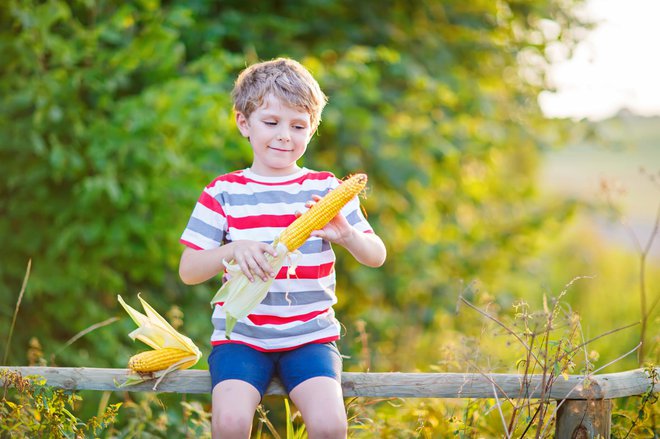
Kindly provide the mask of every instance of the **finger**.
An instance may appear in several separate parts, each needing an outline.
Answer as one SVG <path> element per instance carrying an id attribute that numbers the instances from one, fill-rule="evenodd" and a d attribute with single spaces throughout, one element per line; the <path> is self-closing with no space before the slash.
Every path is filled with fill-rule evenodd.
<path id="1" fill-rule="evenodd" d="M 264 254 L 269 254 L 274 257 L 278 256 L 277 255 L 277 251 L 272 245 L 268 244 L 263 244 L 262 249 Z"/>
<path id="2" fill-rule="evenodd" d="M 307 201 L 305 205 L 306 207 L 310 208 L 315 205 L 318 201 L 320 201 L 322 197 L 318 195 L 312 195 L 312 200 Z"/>
<path id="3" fill-rule="evenodd" d="M 271 266 L 269 261 L 265 256 L 270 255 L 273 257 L 277 257 L 277 250 L 274 249 L 272 245 L 268 244 L 263 244 L 260 249 L 264 251 L 255 257 L 255 260 L 259 268 L 265 276 L 267 272 L 269 277 L 275 277 L 272 266 Z M 268 279 L 264 279 L 265 282 Z"/>
<path id="4" fill-rule="evenodd" d="M 274 278 L 275 274 L 273 269 L 269 262 L 264 258 L 259 260 L 258 261 L 260 270 L 264 273 L 264 277 L 262 278 L 264 281 L 268 281 L 268 277 Z"/>
<path id="5" fill-rule="evenodd" d="M 254 275 L 260 278 L 264 282 L 268 280 L 268 276 L 266 274 L 262 269 L 258 261 L 257 261 L 253 259 L 248 262 L 251 271 Z"/>
<path id="6" fill-rule="evenodd" d="M 270 263 L 266 257 L 266 252 L 254 257 L 254 263 L 252 271 L 256 274 L 260 276 L 262 280 L 267 281 L 269 276 L 274 277 L 273 269 Z M 271 246 L 270 250 L 266 249 L 269 253 L 273 250 Z"/>
<path id="7" fill-rule="evenodd" d="M 240 260 L 242 261 L 237 261 L 241 270 L 246 277 L 250 282 L 254 282 L 254 278 L 248 264 L 245 260 Z"/>

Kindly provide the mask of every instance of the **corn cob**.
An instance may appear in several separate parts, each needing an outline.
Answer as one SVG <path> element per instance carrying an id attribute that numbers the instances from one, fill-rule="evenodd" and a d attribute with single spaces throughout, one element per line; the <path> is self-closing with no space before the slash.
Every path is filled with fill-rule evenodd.
<path id="1" fill-rule="evenodd" d="M 147 373 L 165 370 L 174 364 L 192 356 L 191 360 L 179 366 L 178 369 L 185 369 L 191 367 L 197 361 L 195 356 L 191 352 L 175 348 L 164 348 L 142 352 L 133 356 L 129 359 L 128 366 L 132 371 L 140 373 Z"/>
<path id="2" fill-rule="evenodd" d="M 289 254 L 299 248 L 309 237 L 312 232 L 322 228 L 339 213 L 344 206 L 365 188 L 367 181 L 367 174 L 355 174 L 345 180 L 336 188 L 327 194 L 286 228 L 273 243 L 277 253 L 276 257 L 265 255 L 274 271 L 278 272 L 285 262 Z M 225 335 L 228 340 L 237 321 L 247 316 L 265 297 L 273 281 L 272 277 L 265 281 L 258 278 L 253 282 L 249 282 L 238 265 L 225 263 L 230 277 L 217 292 L 211 301 L 212 306 L 218 302 L 224 301 L 223 309 L 226 315 Z"/>
<path id="3" fill-rule="evenodd" d="M 339 186 L 328 193 L 311 208 L 299 217 L 282 232 L 279 238 L 279 242 L 285 245 L 289 251 L 293 251 L 300 247 L 310 236 L 311 232 L 321 229 L 331 220 L 335 217 L 346 204 L 363 190 L 367 182 L 367 178 L 366 174 L 356 174 L 342 182 Z"/>
<path id="4" fill-rule="evenodd" d="M 152 378 L 158 378 L 154 386 L 154 391 L 159 383 L 172 370 L 191 368 L 202 357 L 201 352 L 191 339 L 179 333 L 143 299 L 138 294 L 138 298 L 143 306 L 145 314 L 141 313 L 130 306 L 123 300 L 121 296 L 117 296 L 120 303 L 139 328 L 128 334 L 131 339 L 142 341 L 154 350 L 143 352 L 130 358 L 128 366 L 133 372 L 144 373 L 154 373 L 148 377 L 142 376 L 130 376 L 120 387 L 141 383 Z"/>

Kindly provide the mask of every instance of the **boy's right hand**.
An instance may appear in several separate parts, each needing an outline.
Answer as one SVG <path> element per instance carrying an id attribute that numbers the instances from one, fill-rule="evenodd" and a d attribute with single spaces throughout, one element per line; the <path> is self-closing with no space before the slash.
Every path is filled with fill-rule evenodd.
<path id="1" fill-rule="evenodd" d="M 261 278 L 265 283 L 269 277 L 275 277 L 276 273 L 274 273 L 272 267 L 266 258 L 266 254 L 270 254 L 274 258 L 277 254 L 276 250 L 269 244 L 248 240 L 239 240 L 231 243 L 232 247 L 232 258 L 235 263 L 238 264 L 244 274 L 250 282 L 254 282 L 254 276 Z"/>

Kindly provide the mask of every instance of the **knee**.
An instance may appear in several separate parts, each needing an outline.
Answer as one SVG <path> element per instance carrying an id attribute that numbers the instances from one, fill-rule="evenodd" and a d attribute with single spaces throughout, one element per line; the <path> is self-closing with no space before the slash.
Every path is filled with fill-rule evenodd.
<path id="1" fill-rule="evenodd" d="M 230 411 L 218 413 L 213 413 L 212 422 L 213 438 L 239 438 L 243 439 L 249 437 L 252 425 L 253 417 L 252 415 L 238 413 Z"/>
<path id="2" fill-rule="evenodd" d="M 305 421 L 306 428 L 309 434 L 310 439 L 322 438 L 343 439 L 347 437 L 348 426 L 345 413 L 333 415 L 327 414 L 316 416 L 311 419 Z"/>

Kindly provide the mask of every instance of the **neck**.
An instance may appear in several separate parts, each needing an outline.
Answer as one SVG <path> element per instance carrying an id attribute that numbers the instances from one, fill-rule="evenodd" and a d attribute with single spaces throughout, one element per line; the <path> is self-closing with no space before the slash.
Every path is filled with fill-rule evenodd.
<path id="1" fill-rule="evenodd" d="M 257 175 L 268 177 L 277 177 L 291 175 L 299 172 L 302 168 L 296 165 L 293 165 L 289 167 L 276 169 L 271 168 L 265 169 L 260 168 L 253 165 L 249 168 L 251 172 Z"/>

